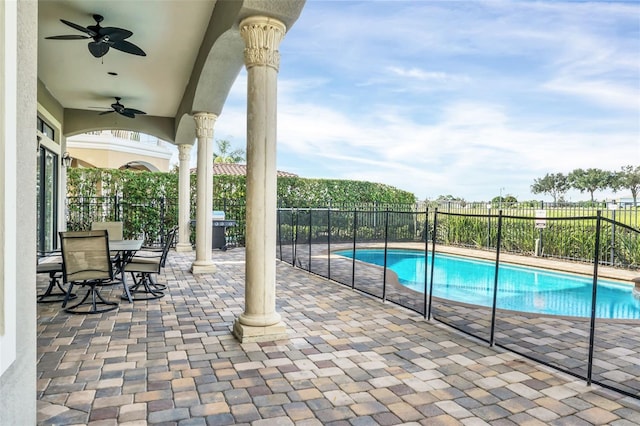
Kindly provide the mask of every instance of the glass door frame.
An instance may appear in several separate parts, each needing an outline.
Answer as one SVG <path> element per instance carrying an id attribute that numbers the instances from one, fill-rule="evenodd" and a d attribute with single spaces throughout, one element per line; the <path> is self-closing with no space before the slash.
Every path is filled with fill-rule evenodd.
<path id="1" fill-rule="evenodd" d="M 59 175 L 60 165 L 59 154 L 42 145 L 39 148 L 37 170 L 38 183 L 37 198 L 37 205 L 38 209 L 37 220 L 37 241 L 38 245 L 37 249 L 40 253 L 58 249 L 58 238 L 57 240 L 59 206 L 58 202 L 59 186 Z"/>

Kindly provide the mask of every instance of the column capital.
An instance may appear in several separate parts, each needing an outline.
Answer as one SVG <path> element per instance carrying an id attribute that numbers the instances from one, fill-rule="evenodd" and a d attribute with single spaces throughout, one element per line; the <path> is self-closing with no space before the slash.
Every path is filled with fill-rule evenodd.
<path id="1" fill-rule="evenodd" d="M 179 144 L 178 146 L 179 156 L 179 160 L 182 161 L 189 161 L 190 159 L 190 153 L 192 148 L 192 144 Z"/>
<path id="2" fill-rule="evenodd" d="M 213 138 L 214 125 L 217 118 L 216 114 L 205 112 L 199 112 L 194 115 L 194 119 L 196 123 L 196 135 L 198 139 L 203 138 L 209 139 Z"/>
<path id="3" fill-rule="evenodd" d="M 244 19 L 240 23 L 240 33 L 243 38 L 245 43 L 244 56 L 245 64 L 248 69 L 255 66 L 268 66 L 279 71 L 280 55 L 278 48 L 286 32 L 286 27 L 283 23 L 276 19 L 263 16 L 253 16 Z"/>

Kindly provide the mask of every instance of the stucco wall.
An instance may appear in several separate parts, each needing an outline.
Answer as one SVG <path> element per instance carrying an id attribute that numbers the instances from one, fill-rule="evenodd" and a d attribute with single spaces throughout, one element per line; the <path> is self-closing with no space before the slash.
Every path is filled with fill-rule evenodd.
<path id="1" fill-rule="evenodd" d="M 70 154 L 72 158 L 80 160 L 94 167 L 101 168 L 109 168 L 117 169 L 125 165 L 130 162 L 138 162 L 147 163 L 154 166 L 156 170 L 151 171 L 157 171 L 168 172 L 170 164 L 169 159 L 162 159 L 138 154 L 134 156 L 130 153 L 109 150 L 93 149 L 81 149 L 68 147 L 67 150 Z"/>
<path id="2" fill-rule="evenodd" d="M 17 323 L 17 358 L 0 378 L 0 425 L 35 425 L 37 416 L 36 409 L 36 314 L 35 291 L 35 237 L 36 211 L 35 207 L 36 147 L 35 131 L 37 104 L 36 98 L 37 64 L 37 1 L 18 1 L 18 53 L 17 74 L 18 78 L 17 91 L 19 95 L 17 99 L 17 182 L 21 183 L 17 195 L 16 208 L 21 214 L 17 215 L 15 226 L 18 241 L 15 256 L 17 281 L 4 284 L 17 286 L 16 311 L 19 316 Z"/>

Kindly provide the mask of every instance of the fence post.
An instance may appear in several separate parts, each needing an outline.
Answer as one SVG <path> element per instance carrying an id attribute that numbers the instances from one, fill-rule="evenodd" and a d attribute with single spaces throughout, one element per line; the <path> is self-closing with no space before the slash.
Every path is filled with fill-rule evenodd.
<path id="1" fill-rule="evenodd" d="M 294 222 L 294 217 L 292 214 L 292 230 L 295 229 L 295 232 L 292 232 L 293 237 L 292 258 L 292 264 L 296 267 L 297 251 L 298 231 L 298 227 L 299 211 L 297 208 L 295 211 L 295 225 Z"/>
<path id="2" fill-rule="evenodd" d="M 616 207 L 618 207 L 614 205 L 612 211 L 611 235 L 610 261 L 610 266 L 614 266 L 615 264 L 615 254 L 616 234 L 616 223 L 615 225 L 616 217 Z"/>
<path id="3" fill-rule="evenodd" d="M 166 217 L 166 210 L 165 212 L 166 206 L 165 199 L 163 196 L 160 200 L 160 228 L 161 244 L 164 246 L 166 231 L 165 219 Z"/>
<path id="4" fill-rule="evenodd" d="M 434 281 L 435 250 L 437 231 L 437 224 L 438 208 L 436 207 L 434 211 L 434 217 L 432 239 L 431 264 L 430 277 L 430 286 L 428 299 L 428 312 L 427 319 L 430 321 L 431 317 L 432 300 Z"/>
<path id="5" fill-rule="evenodd" d="M 498 284 L 499 272 L 499 259 L 501 242 L 502 220 L 502 210 L 499 210 L 497 235 L 496 252 L 495 270 L 494 277 L 494 287 L 492 309 L 491 323 L 490 336 L 490 346 L 493 347 L 495 340 L 495 328 L 497 301 Z"/>
<path id="6" fill-rule="evenodd" d="M 114 220 L 116 221 L 120 221 L 119 201 L 119 197 L 118 195 L 114 195 L 114 208 L 113 206 L 114 212 Z"/>
<path id="7" fill-rule="evenodd" d="M 385 229 L 384 255 L 383 282 L 383 286 L 382 301 L 386 303 L 386 280 L 387 264 L 388 242 L 388 226 L 389 210 L 387 207 L 385 214 Z"/>
<path id="8" fill-rule="evenodd" d="M 429 209 L 427 205 L 425 212 L 424 235 L 425 244 L 424 267 L 424 280 L 423 303 L 423 316 L 426 320 L 427 317 L 428 287 L 428 267 L 427 269 L 428 261 L 428 241 L 428 219 Z"/>
<path id="9" fill-rule="evenodd" d="M 601 215 L 601 210 L 597 210 L 596 229 L 596 234 L 594 252 L 594 268 L 592 286 L 592 299 L 590 323 L 589 344 L 588 362 L 587 371 L 587 385 L 590 386 L 592 382 L 593 364 L 594 351 L 595 329 L 596 304 L 597 300 L 598 265 L 599 261 L 600 251 Z"/>
<path id="10" fill-rule="evenodd" d="M 329 207 L 327 210 L 327 226 L 328 230 L 327 247 L 328 258 L 327 259 L 328 264 L 327 267 L 327 273 L 328 277 L 327 277 L 330 281 L 331 277 L 331 211 Z"/>
<path id="11" fill-rule="evenodd" d="M 354 209 L 353 233 L 353 237 L 352 260 L 352 283 L 351 288 L 354 289 L 355 287 L 355 272 L 356 250 L 357 228 L 357 208 Z"/>
<path id="12" fill-rule="evenodd" d="M 282 258 L 282 240 L 281 219 L 281 215 L 282 211 L 279 207 L 277 210 L 277 231 L 279 247 L 280 257 L 279 255 L 280 260 L 284 260 Z"/>
<path id="13" fill-rule="evenodd" d="M 308 237 L 309 241 L 308 254 L 308 271 L 311 272 L 312 247 L 312 217 L 313 209 L 309 207 L 309 230 Z"/>
<path id="14" fill-rule="evenodd" d="M 487 203 L 487 224 L 488 222 L 487 229 L 487 249 L 490 249 L 491 245 L 491 205 Z"/>

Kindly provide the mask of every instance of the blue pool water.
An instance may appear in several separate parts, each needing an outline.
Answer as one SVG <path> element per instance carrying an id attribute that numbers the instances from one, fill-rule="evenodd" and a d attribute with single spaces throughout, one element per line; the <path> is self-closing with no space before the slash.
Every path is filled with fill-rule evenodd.
<path id="1" fill-rule="evenodd" d="M 592 287 L 592 278 L 546 270 L 505 264 L 501 264 L 499 271 L 497 308 L 535 313 L 583 317 L 589 317 L 591 313 Z M 434 277 L 433 296 L 449 300 L 491 307 L 493 302 L 495 264 L 492 262 L 443 254 L 436 254 Z M 631 285 L 612 281 L 598 279 L 596 314 L 597 318 L 621 319 L 640 319 L 640 300 L 633 297 Z M 387 251 L 387 267 L 396 273 L 401 284 L 416 291 L 424 292 L 425 272 L 425 257 L 422 251 L 393 249 Z M 384 249 L 363 249 L 356 251 L 356 259 L 368 263 L 384 266 Z M 335 254 L 350 258 L 354 256 L 352 250 L 335 251 Z M 430 276 L 431 254 L 427 260 L 427 276 Z"/>

